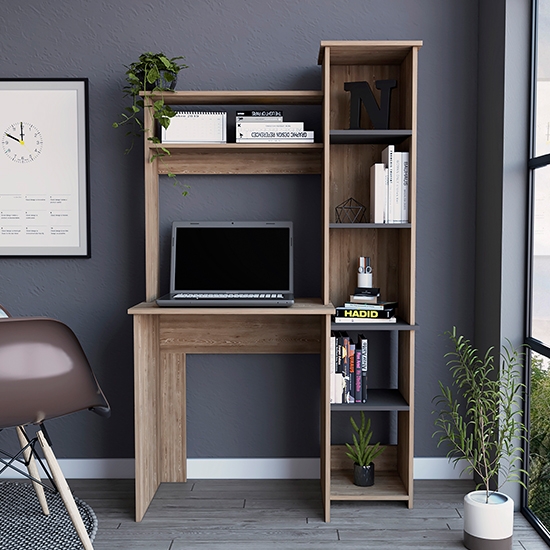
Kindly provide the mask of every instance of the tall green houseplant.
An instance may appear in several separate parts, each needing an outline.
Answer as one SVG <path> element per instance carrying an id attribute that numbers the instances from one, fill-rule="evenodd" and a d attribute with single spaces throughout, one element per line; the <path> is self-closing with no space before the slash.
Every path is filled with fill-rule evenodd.
<path id="1" fill-rule="evenodd" d="M 466 461 L 465 472 L 477 474 L 480 480 L 477 488 L 484 488 L 487 503 L 492 492 L 491 483 L 496 483 L 496 491 L 507 481 L 515 481 L 523 485 L 521 475 L 527 473 L 521 468 L 522 452 L 521 440 L 525 438 L 525 426 L 521 420 L 524 385 L 521 380 L 525 353 L 513 347 L 509 340 L 500 354 L 500 364 L 496 363 L 493 346 L 482 357 L 468 340 L 457 333 L 455 326 L 452 331 L 446 333 L 455 349 L 445 355 L 453 377 L 453 386 L 456 392 L 439 382 L 440 394 L 434 399 L 437 417 L 435 424 L 437 429 L 434 435 L 439 437 L 438 446 L 449 443 L 450 449 L 447 455 L 455 466 L 461 461 Z"/>

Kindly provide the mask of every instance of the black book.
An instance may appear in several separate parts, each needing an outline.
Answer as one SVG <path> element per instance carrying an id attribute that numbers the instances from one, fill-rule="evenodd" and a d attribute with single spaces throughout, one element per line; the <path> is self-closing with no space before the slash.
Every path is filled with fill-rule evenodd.
<path id="1" fill-rule="evenodd" d="M 283 117 L 283 110 L 246 110 L 244 111 L 237 111 L 236 114 L 237 117 Z"/>
<path id="2" fill-rule="evenodd" d="M 370 319 L 374 320 L 379 319 L 388 319 L 395 316 L 395 308 L 380 310 L 376 310 L 353 308 L 337 307 L 335 315 L 336 317 L 352 319 Z"/>

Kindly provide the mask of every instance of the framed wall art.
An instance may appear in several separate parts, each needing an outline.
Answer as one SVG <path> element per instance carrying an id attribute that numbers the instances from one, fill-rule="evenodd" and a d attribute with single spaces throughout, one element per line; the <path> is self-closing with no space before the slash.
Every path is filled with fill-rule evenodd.
<path id="1" fill-rule="evenodd" d="M 0 162 L 0 256 L 45 256 L 90 257 L 89 234 L 88 79 L 0 79 L 0 125 L 1 139 Z"/>

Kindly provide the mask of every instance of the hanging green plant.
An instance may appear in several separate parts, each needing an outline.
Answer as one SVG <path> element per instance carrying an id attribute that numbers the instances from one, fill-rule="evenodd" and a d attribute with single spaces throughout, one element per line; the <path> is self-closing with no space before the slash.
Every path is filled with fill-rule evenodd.
<path id="1" fill-rule="evenodd" d="M 129 147 L 124 151 L 127 155 L 133 148 L 136 138 L 141 138 L 144 133 L 148 134 L 147 139 L 158 146 L 157 152 L 151 155 L 150 161 L 170 155 L 170 151 L 163 146 L 159 138 L 154 135 L 153 128 L 145 127 L 142 117 L 144 109 L 150 108 L 152 113 L 153 121 L 158 123 L 161 127 L 167 129 L 176 113 L 164 100 L 162 94 L 173 92 L 177 82 L 178 72 L 189 67 L 179 61 L 185 58 L 181 56 L 169 58 L 163 53 L 145 52 L 139 56 L 138 61 L 131 63 L 126 69 L 126 83 L 123 89 L 124 97 L 130 97 L 132 102 L 123 112 L 120 119 L 111 125 L 115 128 L 124 127 L 128 128 L 126 135 L 132 138 Z M 161 93 L 161 97 L 151 104 L 144 101 L 142 92 Z M 170 172 L 167 175 L 176 181 L 176 175 Z M 187 191 L 182 192 L 186 195 Z"/>

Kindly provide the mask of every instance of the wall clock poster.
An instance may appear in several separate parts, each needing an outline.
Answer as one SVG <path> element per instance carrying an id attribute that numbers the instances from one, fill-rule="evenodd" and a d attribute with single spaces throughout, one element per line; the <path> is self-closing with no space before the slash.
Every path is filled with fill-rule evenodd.
<path id="1" fill-rule="evenodd" d="M 0 79 L 0 256 L 46 256 L 89 257 L 88 154 L 88 79 Z"/>

